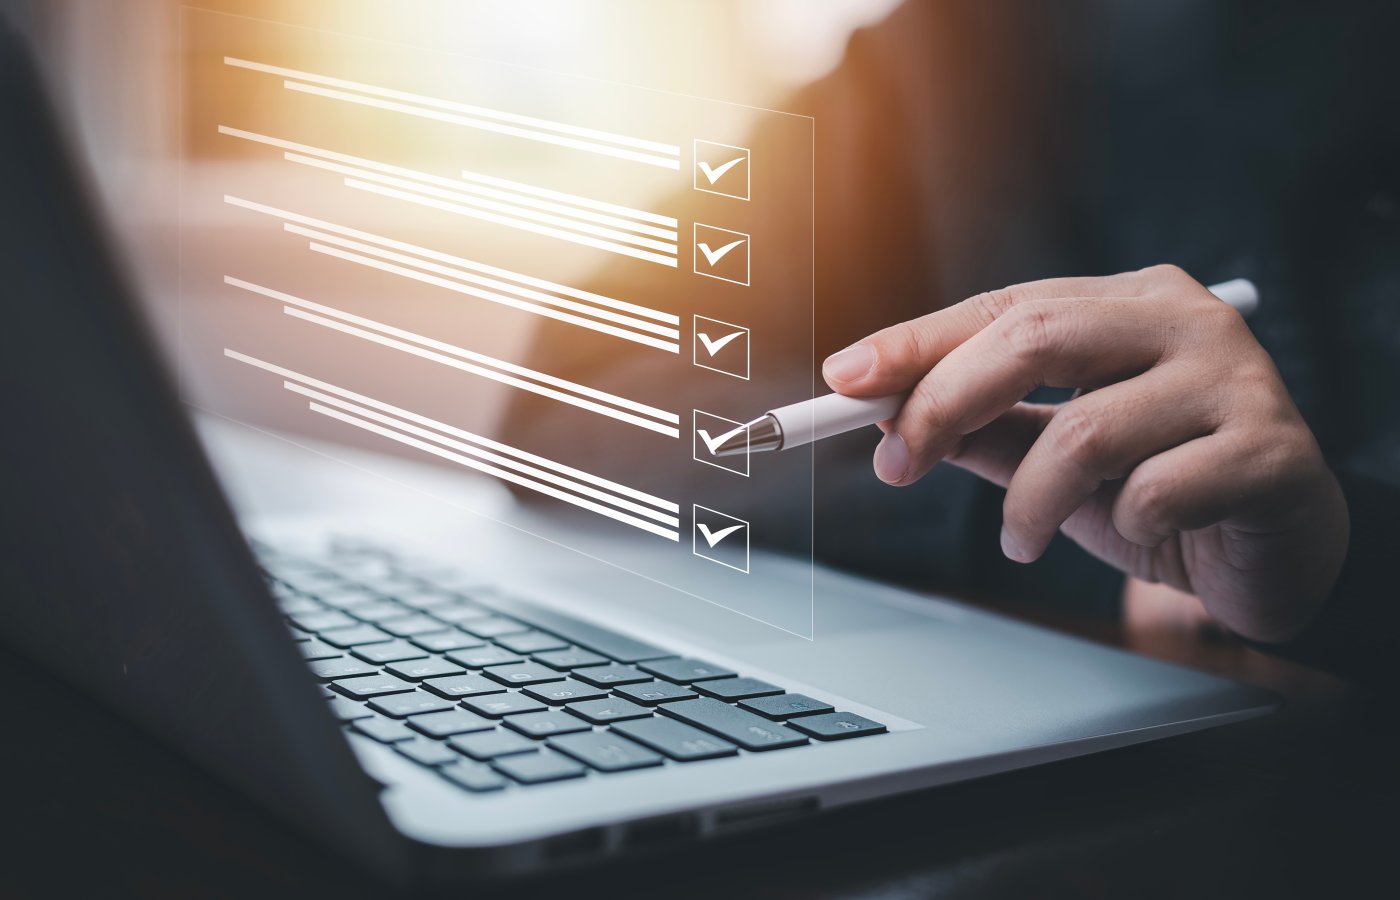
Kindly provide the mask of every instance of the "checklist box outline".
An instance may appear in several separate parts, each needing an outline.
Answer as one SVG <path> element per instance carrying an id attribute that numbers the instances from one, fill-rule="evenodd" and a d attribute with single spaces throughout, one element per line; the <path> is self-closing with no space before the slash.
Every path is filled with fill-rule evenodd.
<path id="1" fill-rule="evenodd" d="M 750 457 L 748 424 L 698 409 L 694 409 L 692 420 L 692 447 L 694 460 L 746 478 L 750 476 Z M 746 441 L 745 453 L 742 458 L 743 462 L 742 470 L 714 461 L 713 454 L 707 454 L 708 458 L 702 458 L 699 449 L 699 443 L 704 441 L 699 435 L 698 418 L 700 414 L 744 430 Z M 733 429 L 725 429 L 727 433 Z"/>
<path id="2" fill-rule="evenodd" d="M 694 274 L 748 287 L 751 281 L 751 235 L 749 234 L 699 222 L 694 222 L 693 227 L 692 254 L 692 267 Z M 745 276 L 743 281 L 724 277 L 710 272 L 701 272 L 698 267 L 702 252 L 699 247 L 698 229 L 701 227 L 739 237 L 744 239 L 745 267 Z"/>
<path id="3" fill-rule="evenodd" d="M 692 504 L 692 555 L 705 560 L 745 574 L 750 574 L 750 522 L 698 504 Z M 703 554 L 699 550 L 696 538 L 699 530 L 698 513 L 700 509 L 733 522 L 742 524 L 744 531 L 745 548 L 744 553 L 745 567 L 741 568 Z"/>
<path id="4" fill-rule="evenodd" d="M 692 361 L 694 366 L 723 374 L 746 381 L 750 380 L 751 365 L 752 335 L 749 328 L 698 314 L 693 314 Z M 705 364 L 699 362 L 700 320 L 721 325 L 727 328 L 744 332 L 745 354 L 744 374 L 740 374 Z"/>
<path id="5" fill-rule="evenodd" d="M 694 190 L 749 202 L 751 198 L 752 152 L 751 148 L 694 138 L 693 143 L 692 173 Z M 745 187 L 743 196 L 719 190 L 714 189 L 713 185 L 708 188 L 700 186 L 699 178 L 700 170 L 700 156 L 699 147 L 702 143 L 714 147 L 721 147 L 743 152 L 745 156 L 744 164 L 745 168 Z"/>

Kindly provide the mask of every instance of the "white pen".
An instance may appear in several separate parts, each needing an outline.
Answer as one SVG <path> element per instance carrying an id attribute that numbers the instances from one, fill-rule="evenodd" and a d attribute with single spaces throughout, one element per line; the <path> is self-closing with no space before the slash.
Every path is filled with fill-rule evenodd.
<path id="1" fill-rule="evenodd" d="M 907 397 L 908 393 L 874 398 L 854 398 L 831 392 L 823 396 L 777 408 L 725 435 L 713 452 L 714 456 L 729 456 L 745 453 L 788 449 L 895 418 Z M 1259 296 L 1256 286 L 1248 279 L 1238 278 L 1210 286 L 1209 291 L 1246 317 L 1258 307 Z"/>

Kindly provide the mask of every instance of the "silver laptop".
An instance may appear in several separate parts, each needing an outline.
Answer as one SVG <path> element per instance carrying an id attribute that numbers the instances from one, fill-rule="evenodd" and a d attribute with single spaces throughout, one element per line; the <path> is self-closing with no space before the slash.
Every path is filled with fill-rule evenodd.
<path id="1" fill-rule="evenodd" d="M 657 583 L 675 549 L 641 550 L 595 523 L 570 524 L 487 483 L 423 462 L 309 441 L 289 441 L 210 416 L 199 427 L 228 490 L 221 485 L 139 318 L 67 157 L 24 51 L 7 36 L 0 43 L 0 158 L 18 177 L 0 210 L 8 322 L 0 341 L 4 391 L 3 530 L 11 584 L 0 614 L 3 638 L 365 866 L 399 882 L 453 882 L 521 874 L 792 821 L 836 807 L 1170 736 L 1263 714 L 1279 702 L 1267 692 L 1042 630 L 946 600 L 891 589 L 754 547 L 743 559 L 749 605 L 706 602 L 708 576 L 722 589 L 735 566 L 702 567 L 683 593 Z M 775 627 L 788 608 L 765 609 L 763 597 L 807 597 L 809 630 Z"/>

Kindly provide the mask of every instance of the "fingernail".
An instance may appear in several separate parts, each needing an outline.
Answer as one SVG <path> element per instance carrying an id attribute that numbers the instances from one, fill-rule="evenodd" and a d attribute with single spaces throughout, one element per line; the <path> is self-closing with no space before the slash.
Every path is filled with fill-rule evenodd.
<path id="1" fill-rule="evenodd" d="M 1024 549 L 1012 534 L 1003 526 L 1000 533 L 1000 542 L 1003 553 L 1008 559 L 1018 562 L 1027 562 L 1028 558 Z"/>
<path id="2" fill-rule="evenodd" d="M 829 356 L 824 362 L 822 367 L 823 375 L 829 380 L 843 383 L 856 380 L 867 374 L 875 365 L 875 355 L 872 349 L 865 345 L 858 343 Z"/>
<path id="3" fill-rule="evenodd" d="M 874 453 L 873 464 L 875 472 L 882 481 L 892 485 L 900 483 L 907 473 L 909 466 L 909 452 L 906 444 L 897 432 L 889 432 L 882 439 Z"/>

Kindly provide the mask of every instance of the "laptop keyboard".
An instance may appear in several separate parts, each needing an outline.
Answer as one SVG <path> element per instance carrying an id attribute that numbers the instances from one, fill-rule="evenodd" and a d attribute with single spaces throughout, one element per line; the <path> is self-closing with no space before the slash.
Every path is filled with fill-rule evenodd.
<path id="1" fill-rule="evenodd" d="M 360 544 L 341 546 L 325 557 L 294 556 L 255 544 L 270 586 L 298 646 L 331 709 L 344 728 L 384 744 L 467 792 L 477 793 L 622 773 L 632 770 L 798 748 L 816 741 L 854 739 L 887 732 L 884 725 L 784 687 L 585 623 L 540 627 L 491 607 L 491 587 L 461 584 L 455 573 L 415 570 L 385 551 Z"/>

